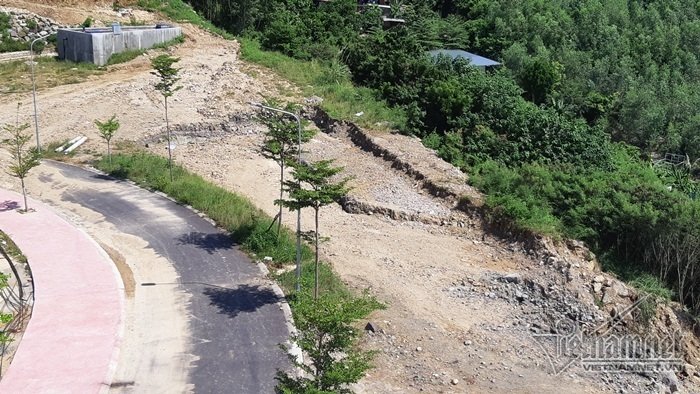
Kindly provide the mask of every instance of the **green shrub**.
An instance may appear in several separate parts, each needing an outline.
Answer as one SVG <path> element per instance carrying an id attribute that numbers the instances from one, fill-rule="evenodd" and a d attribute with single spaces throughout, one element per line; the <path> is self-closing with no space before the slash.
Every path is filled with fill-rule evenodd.
<path id="1" fill-rule="evenodd" d="M 11 28 L 11 24 L 10 23 L 11 19 L 10 14 L 4 12 L 0 12 L 0 30 L 4 35 L 7 30 Z"/>
<path id="2" fill-rule="evenodd" d="M 84 28 L 88 28 L 92 26 L 93 22 L 94 22 L 92 17 L 88 16 L 80 26 Z"/>
<path id="3" fill-rule="evenodd" d="M 26 27 L 31 30 L 31 31 L 36 32 L 38 28 L 38 26 L 37 22 L 33 19 L 28 19 L 26 22 Z"/>
<path id="4" fill-rule="evenodd" d="M 112 54 L 107 61 L 107 65 L 113 65 L 128 62 L 144 54 L 146 50 L 128 50 L 126 51 Z"/>

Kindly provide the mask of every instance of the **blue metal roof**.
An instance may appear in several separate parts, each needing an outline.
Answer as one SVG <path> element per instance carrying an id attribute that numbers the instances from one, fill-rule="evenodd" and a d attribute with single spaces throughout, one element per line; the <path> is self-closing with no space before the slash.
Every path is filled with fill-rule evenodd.
<path id="1" fill-rule="evenodd" d="M 453 59 L 461 58 L 465 59 L 469 61 L 471 65 L 479 67 L 483 67 L 496 66 L 502 64 L 492 60 L 463 50 L 445 49 L 430 50 L 429 53 L 432 57 L 436 57 L 440 55 L 448 56 Z"/>

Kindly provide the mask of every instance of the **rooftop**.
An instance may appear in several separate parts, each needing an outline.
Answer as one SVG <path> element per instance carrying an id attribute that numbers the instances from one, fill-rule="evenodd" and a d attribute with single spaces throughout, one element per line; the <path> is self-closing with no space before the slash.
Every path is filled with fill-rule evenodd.
<path id="1" fill-rule="evenodd" d="M 484 67 L 497 66 L 501 64 L 501 63 L 495 61 L 463 50 L 449 49 L 438 49 L 429 51 L 429 53 L 432 57 L 436 57 L 440 55 L 448 56 L 453 59 L 461 58 L 469 61 L 471 65 L 479 67 Z"/>

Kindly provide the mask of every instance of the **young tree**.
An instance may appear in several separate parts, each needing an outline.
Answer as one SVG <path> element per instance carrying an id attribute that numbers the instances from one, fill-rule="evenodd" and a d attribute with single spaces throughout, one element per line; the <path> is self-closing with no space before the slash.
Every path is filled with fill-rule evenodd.
<path id="1" fill-rule="evenodd" d="M 170 180 L 173 181 L 172 166 L 172 153 L 171 136 L 169 127 L 168 112 L 168 97 L 170 97 L 178 90 L 182 87 L 175 84 L 181 79 L 178 77 L 179 69 L 172 66 L 181 59 L 164 54 L 157 57 L 152 60 L 153 71 L 150 72 L 160 79 L 154 86 L 164 97 L 166 128 L 168 147 Z"/>
<path id="2" fill-rule="evenodd" d="M 350 178 L 345 178 L 335 183 L 330 180 L 344 169 L 340 167 L 332 167 L 333 160 L 324 160 L 314 163 L 294 163 L 293 181 L 286 181 L 285 183 L 290 199 L 280 202 L 284 205 L 294 210 L 309 207 L 313 208 L 315 213 L 315 225 L 314 238 L 315 250 L 314 299 L 318 299 L 319 287 L 319 212 L 321 207 L 335 202 L 345 195 L 350 189 L 346 186 Z"/>
<path id="3" fill-rule="evenodd" d="M 285 170 L 288 165 L 295 160 L 299 152 L 299 125 L 286 114 L 268 110 L 263 109 L 257 117 L 258 120 L 267 127 L 263 144 L 261 147 L 261 154 L 266 158 L 274 160 L 280 166 L 280 194 L 279 199 L 275 202 L 279 207 L 279 211 L 276 218 L 277 222 L 277 235 L 279 236 L 282 221 L 283 205 L 281 202 L 284 198 Z M 301 142 L 306 142 L 311 137 L 308 133 L 302 130 Z M 284 109 L 289 112 L 294 112 L 293 106 L 287 105 Z M 272 102 L 266 102 L 265 105 L 271 107 L 276 107 L 276 103 Z"/>
<path id="4" fill-rule="evenodd" d="M 112 164 L 111 153 L 111 149 L 110 142 L 113 136 L 119 128 L 120 124 L 118 120 L 116 120 L 116 115 L 114 115 L 105 122 L 100 122 L 99 120 L 95 120 L 94 122 L 98 129 L 101 137 L 106 140 L 107 144 L 108 152 L 108 156 L 110 165 Z"/>
<path id="5" fill-rule="evenodd" d="M 31 139 L 31 135 L 24 132 L 29 128 L 29 124 L 19 124 L 19 112 L 20 104 L 18 104 L 17 111 L 17 120 L 15 125 L 6 124 L 3 129 L 9 134 L 9 138 L 4 139 L 3 142 L 7 147 L 11 154 L 15 162 L 9 168 L 9 174 L 20 179 L 24 202 L 25 207 L 24 212 L 28 211 L 27 199 L 24 179 L 25 179 L 31 169 L 39 165 L 40 155 L 36 149 L 27 149 L 26 146 Z"/>
<path id="6" fill-rule="evenodd" d="M 323 394 L 328 393 L 351 393 L 347 385 L 359 381 L 369 368 L 373 353 L 359 351 L 355 345 L 360 332 L 352 324 L 380 306 L 375 300 L 369 297 L 343 297 L 331 294 L 327 294 L 313 302 L 308 300 L 308 295 L 305 294 L 295 301 L 294 320 L 299 332 L 292 339 L 308 357 L 310 364 L 299 363 L 296 357 L 290 354 L 290 361 L 305 374 L 300 377 L 279 370 L 276 378 L 278 382 L 276 392 L 286 394 L 309 393 Z"/>

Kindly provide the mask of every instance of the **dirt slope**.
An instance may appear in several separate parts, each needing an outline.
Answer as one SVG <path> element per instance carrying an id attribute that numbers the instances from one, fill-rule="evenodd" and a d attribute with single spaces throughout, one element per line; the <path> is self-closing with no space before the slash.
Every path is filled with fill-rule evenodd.
<path id="1" fill-rule="evenodd" d="M 546 332 L 556 319 L 573 311 L 592 321 L 604 321 L 607 310 L 596 307 L 591 283 L 597 275 L 590 267 L 562 259 L 544 260 L 534 257 L 519 244 L 505 242 L 485 234 L 479 221 L 455 210 L 453 200 L 433 197 L 422 183 L 384 158 L 364 150 L 346 132 L 320 133 L 305 147 L 309 159 L 334 158 L 354 177 L 352 198 L 364 204 L 366 214 L 349 214 L 336 205 L 321 211 L 321 233 L 331 239 L 323 245 L 323 253 L 347 283 L 358 289 L 368 289 L 389 306 L 370 317 L 378 332 L 368 334 L 363 341 L 365 348 L 380 350 L 374 370 L 354 389 L 368 393 L 443 392 L 448 393 L 483 392 L 586 393 L 619 391 L 654 392 L 667 389 L 657 376 L 591 374 L 575 367 L 559 375 L 553 374 L 547 356 L 534 335 Z M 183 89 L 175 95 L 170 108 L 171 120 L 178 131 L 174 160 L 227 188 L 246 195 L 268 213 L 275 214 L 277 165 L 257 154 L 262 129 L 249 120 L 252 112 L 246 102 L 294 90 L 262 69 L 238 60 L 237 44 L 216 38 L 190 26 L 184 26 L 188 41 L 172 52 L 181 59 Z M 123 126 L 114 140 L 147 144 L 151 151 L 165 155 L 161 98 L 153 91 L 148 59 L 153 52 L 85 83 L 59 87 L 39 93 L 40 123 L 43 142 L 64 140 L 82 134 L 89 137 L 77 159 L 87 159 L 106 149 L 98 137 L 92 121 L 116 114 Z M 445 174 L 445 179 L 435 181 L 465 185 L 452 170 L 412 138 L 395 135 L 375 135 L 377 143 L 432 169 L 434 174 Z M 25 8 L 65 23 L 81 22 L 89 13 L 110 20 L 112 11 L 106 6 L 87 5 L 93 2 L 67 2 L 69 6 L 55 7 L 56 2 L 9 1 L 0 4 Z M 29 95 L 0 96 L 0 123 L 13 121 L 16 102 L 31 103 Z M 41 197 L 42 180 L 32 183 L 32 194 Z M 311 229 L 311 214 L 303 216 L 304 229 Z M 391 212 L 403 213 L 409 220 L 393 220 Z M 21 116 L 29 122 L 30 106 L 24 105 Z M 293 228 L 293 215 L 287 215 L 284 222 Z M 515 273 L 519 280 L 503 279 Z"/>

